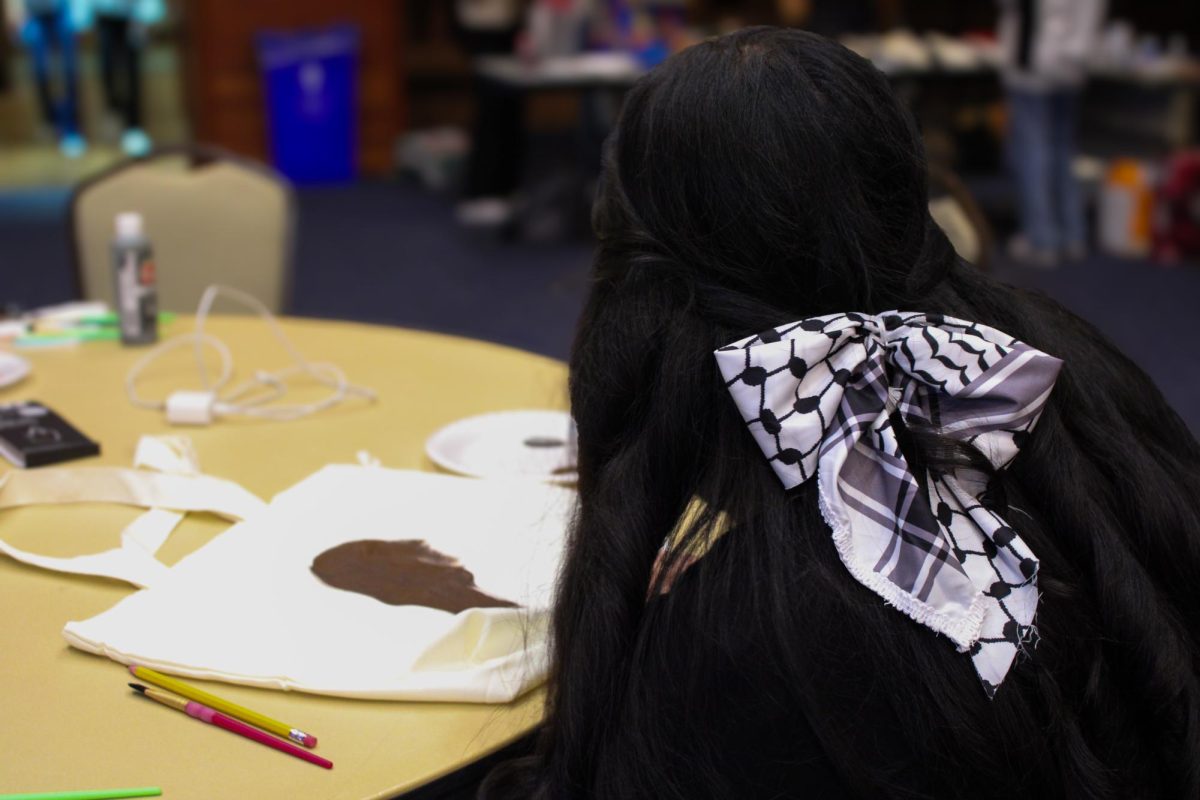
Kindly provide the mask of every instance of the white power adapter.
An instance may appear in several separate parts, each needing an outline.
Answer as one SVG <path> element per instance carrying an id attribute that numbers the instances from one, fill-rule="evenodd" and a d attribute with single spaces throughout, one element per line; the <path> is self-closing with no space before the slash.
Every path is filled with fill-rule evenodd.
<path id="1" fill-rule="evenodd" d="M 212 424 L 214 417 L 214 408 L 216 401 L 215 391 L 198 391 L 180 390 L 172 393 L 166 398 L 166 416 L 169 423 L 179 425 L 202 426 Z"/>
<path id="2" fill-rule="evenodd" d="M 354 395 L 372 402 L 376 396 L 371 389 L 350 383 L 340 368 L 333 364 L 310 362 L 289 340 L 272 313 L 258 300 L 248 293 L 230 287 L 214 285 L 205 290 L 197 310 L 194 332 L 165 341 L 146 354 L 131 367 L 125 380 L 127 396 L 135 406 L 165 412 L 168 422 L 175 425 L 205 426 L 221 418 L 237 416 L 256 419 L 294 420 L 332 408 Z M 204 324 L 214 301 L 222 293 L 255 311 L 262 317 L 275 337 L 291 357 L 291 364 L 275 371 L 257 370 L 252 378 L 234 386 L 229 385 L 233 377 L 233 359 L 229 347 L 218 338 L 204 331 Z M 180 390 L 169 393 L 165 400 L 150 400 L 139 397 L 136 384 L 143 371 L 165 353 L 186 346 L 192 346 L 202 389 L 196 390 Z M 289 404 L 276 402 L 288 393 L 287 378 L 300 375 L 331 390 L 327 396 L 314 402 Z M 215 350 L 220 359 L 220 373 L 214 380 L 210 378 L 203 351 L 206 346 Z"/>

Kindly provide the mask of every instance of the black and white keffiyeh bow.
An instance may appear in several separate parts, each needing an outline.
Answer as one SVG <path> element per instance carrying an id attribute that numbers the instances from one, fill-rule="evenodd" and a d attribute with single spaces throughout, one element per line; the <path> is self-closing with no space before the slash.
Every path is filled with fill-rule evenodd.
<path id="1" fill-rule="evenodd" d="M 892 421 L 893 412 L 909 426 L 924 427 L 972 444 L 999 470 L 1010 462 L 1037 421 L 1062 365 L 1060 361 L 990 327 L 939 315 L 894 311 L 877 315 L 847 313 L 808 318 L 743 339 L 715 352 L 719 368 L 748 428 L 787 489 L 817 477 L 821 512 L 832 529 L 837 552 L 853 577 L 914 620 L 950 638 L 961 652 L 969 652 L 989 698 L 995 694 L 1021 648 L 1034 637 L 1033 620 L 1038 600 L 1037 559 L 1011 527 L 979 502 L 985 485 L 976 471 L 929 472 L 923 492 L 900 448 Z"/>

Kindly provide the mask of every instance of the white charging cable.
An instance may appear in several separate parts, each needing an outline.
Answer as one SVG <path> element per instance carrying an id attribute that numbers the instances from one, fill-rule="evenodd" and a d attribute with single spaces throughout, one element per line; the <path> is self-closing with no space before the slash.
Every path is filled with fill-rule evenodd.
<path id="1" fill-rule="evenodd" d="M 349 383 L 342 369 L 331 363 L 309 361 L 288 338 L 270 309 L 249 293 L 228 286 L 211 285 L 205 291 L 198 306 L 194 332 L 172 338 L 158 345 L 135 363 L 126 376 L 126 390 L 131 403 L 137 407 L 166 412 L 168 421 L 174 424 L 206 425 L 217 418 L 238 416 L 276 420 L 293 420 L 312 415 L 336 406 L 352 395 L 374 401 L 377 395 L 372 389 Z M 293 364 L 274 371 L 257 371 L 253 377 L 227 389 L 233 378 L 233 359 L 230 349 L 222 340 L 203 330 L 214 301 L 222 294 L 259 313 L 291 358 Z M 148 400 L 139 396 L 136 385 L 146 368 L 165 354 L 188 344 L 192 345 L 201 384 L 201 390 L 182 390 L 171 393 L 163 400 Z M 332 390 L 326 398 L 307 404 L 277 404 L 288 392 L 287 379 L 301 374 Z M 206 347 L 216 351 L 220 360 L 220 373 L 212 380 L 204 357 Z"/>

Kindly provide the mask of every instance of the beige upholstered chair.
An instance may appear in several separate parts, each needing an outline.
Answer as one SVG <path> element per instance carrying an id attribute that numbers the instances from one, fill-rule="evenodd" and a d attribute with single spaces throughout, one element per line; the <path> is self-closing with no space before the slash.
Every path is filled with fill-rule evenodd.
<path id="1" fill-rule="evenodd" d="M 160 151 L 144 158 L 125 161 L 78 186 L 71 200 L 71 223 L 80 293 L 83 298 L 113 301 L 113 270 L 110 251 L 116 214 L 128 211 L 140 212 L 154 250 L 160 309 L 175 311 L 194 311 L 204 289 L 215 282 L 230 285 L 253 294 L 276 312 L 288 301 L 296 201 L 288 184 L 268 168 L 212 148 L 192 147 Z"/>

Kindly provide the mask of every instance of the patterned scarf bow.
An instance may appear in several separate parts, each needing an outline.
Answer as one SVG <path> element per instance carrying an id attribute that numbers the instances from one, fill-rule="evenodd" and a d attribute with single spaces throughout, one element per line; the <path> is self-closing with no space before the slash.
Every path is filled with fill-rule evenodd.
<path id="1" fill-rule="evenodd" d="M 719 368 L 749 430 L 787 489 L 817 477 L 821 512 L 831 528 L 839 556 L 854 578 L 919 623 L 947 636 L 961 652 L 968 652 L 990 698 L 994 695 L 1020 650 L 1035 637 L 1033 621 L 1038 599 L 1036 558 L 1012 528 L 980 502 L 986 483 L 976 470 L 928 471 L 925 482 L 916 479 L 900 447 L 893 419 L 970 443 L 999 470 L 1011 461 L 1037 421 L 1061 367 L 1061 361 L 987 326 L 933 314 L 893 311 L 877 315 L 847 313 L 808 318 L 743 339 L 715 352 Z"/>

